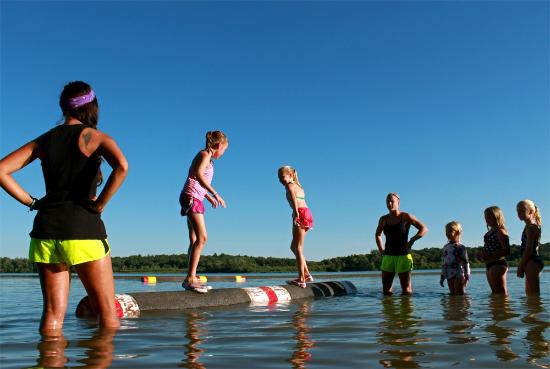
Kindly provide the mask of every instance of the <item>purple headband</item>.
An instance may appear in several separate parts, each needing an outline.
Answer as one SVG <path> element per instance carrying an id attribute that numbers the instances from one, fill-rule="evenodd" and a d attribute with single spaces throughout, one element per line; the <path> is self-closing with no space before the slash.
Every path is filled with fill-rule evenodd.
<path id="1" fill-rule="evenodd" d="M 65 101 L 65 107 L 71 109 L 75 109 L 91 102 L 95 99 L 95 94 L 93 90 L 90 90 L 90 92 L 84 95 L 79 96 L 77 97 L 71 98 Z"/>

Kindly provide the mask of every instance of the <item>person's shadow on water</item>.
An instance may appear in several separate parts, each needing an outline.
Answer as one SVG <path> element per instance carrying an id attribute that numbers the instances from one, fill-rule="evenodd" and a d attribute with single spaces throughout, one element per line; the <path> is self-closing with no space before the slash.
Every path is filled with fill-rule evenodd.
<path id="1" fill-rule="evenodd" d="M 311 304 L 310 300 L 301 303 L 298 309 L 293 315 L 292 326 L 296 329 L 296 333 L 294 336 L 296 343 L 293 353 L 289 361 L 292 365 L 292 369 L 304 369 L 306 368 L 305 364 L 310 361 L 312 356 L 309 350 L 314 346 L 314 342 L 311 338 L 309 326 L 307 324 L 307 320 L 310 314 Z"/>
<path id="2" fill-rule="evenodd" d="M 512 351 L 509 338 L 515 333 L 515 329 L 506 327 L 505 325 L 508 320 L 515 318 L 518 316 L 513 310 L 510 304 L 508 295 L 496 294 L 489 295 L 489 307 L 492 318 L 485 328 L 485 330 L 493 335 L 493 340 L 489 341 L 490 345 L 495 346 L 496 348 L 495 354 L 498 359 L 505 362 L 517 359 L 519 355 Z"/>
<path id="3" fill-rule="evenodd" d="M 441 296 L 441 304 L 443 311 L 443 320 L 449 324 L 444 328 L 448 333 L 448 343 L 453 344 L 466 344 L 475 342 L 479 339 L 470 333 L 473 330 L 476 324 L 469 319 L 471 306 L 471 300 L 469 295 L 457 295 L 455 296 L 446 294 Z"/>
<path id="4" fill-rule="evenodd" d="M 206 316 L 197 312 L 191 312 L 186 315 L 186 336 L 187 342 L 185 345 L 186 350 L 185 353 L 186 357 L 181 365 L 180 363 L 177 367 L 192 369 L 205 369 L 206 367 L 199 361 L 200 357 L 204 352 L 199 346 L 201 344 L 206 333 L 203 322 L 206 318 Z"/>
<path id="5" fill-rule="evenodd" d="M 539 362 L 540 359 L 548 359 L 550 348 L 549 342 L 545 338 L 544 333 L 546 329 L 550 328 L 550 322 L 544 318 L 548 313 L 544 307 L 543 299 L 539 296 L 533 296 L 528 296 L 523 298 L 522 302 L 525 306 L 524 310 L 527 314 L 520 320 L 527 325 L 527 332 L 525 337 L 529 349 L 527 361 L 532 364 L 542 367 L 550 367 L 550 362 Z"/>
<path id="6" fill-rule="evenodd" d="M 421 341 L 417 337 L 420 331 L 417 327 L 420 324 L 419 319 L 413 316 L 413 304 L 411 296 L 383 296 L 381 302 L 382 314 L 384 319 L 379 323 L 378 339 L 377 340 L 381 347 L 380 354 L 392 357 L 378 361 L 385 368 L 419 368 L 420 364 L 418 358 L 425 354 L 418 350 L 417 342 Z"/>
<path id="7" fill-rule="evenodd" d="M 74 344 L 75 347 L 85 348 L 85 357 L 75 361 L 82 364 L 85 364 L 81 366 L 74 366 L 74 368 L 97 369 L 108 368 L 112 364 L 114 349 L 114 337 L 116 333 L 116 329 L 97 329 L 90 338 L 78 340 Z M 40 341 L 37 346 L 39 354 L 37 364 L 34 368 L 66 368 L 66 363 L 70 361 L 65 354 L 65 350 L 70 344 L 62 334 L 57 334 L 53 335 L 43 334 Z"/>

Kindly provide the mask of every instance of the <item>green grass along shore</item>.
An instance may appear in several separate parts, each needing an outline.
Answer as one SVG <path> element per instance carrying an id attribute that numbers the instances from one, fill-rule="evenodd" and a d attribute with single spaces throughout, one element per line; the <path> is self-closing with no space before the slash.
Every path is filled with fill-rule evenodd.
<path id="1" fill-rule="evenodd" d="M 297 264 L 294 258 L 257 257 L 251 256 L 231 255 L 223 254 L 202 255 L 198 269 L 198 273 L 239 273 L 294 272 Z M 114 272 L 138 272 L 177 273 L 187 269 L 187 254 L 173 254 L 171 255 L 136 255 L 124 257 L 113 257 L 112 260 Z M 369 271 L 378 270 L 380 263 L 380 254 L 376 251 L 372 251 L 368 254 L 356 254 L 347 256 L 330 258 L 319 261 L 308 261 L 308 267 L 313 272 L 336 272 Z M 415 266 L 415 270 L 440 268 L 441 262 L 441 248 L 426 248 L 412 251 Z M 0 257 L 0 273 L 24 273 L 35 272 L 34 264 L 23 258 L 14 258 Z M 482 247 L 468 248 L 470 263 L 472 268 L 485 266 L 475 258 L 481 252 Z M 511 266 L 517 266 L 520 259 L 520 246 L 511 244 L 511 253 L 508 259 Z M 545 260 L 550 260 L 550 243 L 541 244 L 539 251 Z"/>

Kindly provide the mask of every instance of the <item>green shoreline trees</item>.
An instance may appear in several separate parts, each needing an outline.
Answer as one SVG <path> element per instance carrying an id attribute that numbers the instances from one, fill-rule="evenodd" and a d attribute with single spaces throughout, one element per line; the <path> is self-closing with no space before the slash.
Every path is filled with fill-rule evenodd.
<path id="1" fill-rule="evenodd" d="M 295 258 L 256 257 L 252 256 L 230 255 L 222 253 L 221 254 L 203 255 L 198 268 L 198 273 L 249 273 L 272 272 L 294 272 L 296 269 Z M 124 257 L 112 257 L 113 269 L 116 272 L 150 272 L 173 273 L 183 272 L 187 267 L 187 254 L 173 254 L 171 255 L 136 255 Z M 341 257 L 330 258 L 319 261 L 308 261 L 309 270 L 317 272 L 378 271 L 380 256 L 377 251 L 372 251 L 368 254 L 357 254 Z M 415 269 L 439 269 L 441 264 L 441 248 L 426 248 L 418 250 L 413 250 Z M 14 258 L 0 257 L 0 273 L 22 273 L 35 271 L 33 263 L 24 258 Z M 472 268 L 485 266 L 477 261 L 476 255 L 481 252 L 482 247 L 467 248 Z M 520 258 L 520 246 L 512 245 L 509 260 L 510 265 L 516 266 Z M 540 251 L 545 260 L 550 260 L 550 242 L 540 246 Z"/>

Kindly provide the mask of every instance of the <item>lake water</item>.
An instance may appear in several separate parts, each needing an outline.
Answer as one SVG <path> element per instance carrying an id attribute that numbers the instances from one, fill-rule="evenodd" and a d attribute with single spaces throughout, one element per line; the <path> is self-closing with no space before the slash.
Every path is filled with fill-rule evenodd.
<path id="1" fill-rule="evenodd" d="M 523 290 L 523 280 L 516 279 L 514 271 L 508 273 L 510 297 L 490 297 L 484 273 L 474 273 L 466 295 L 452 297 L 438 284 L 439 274 L 418 274 L 413 276 L 414 295 L 410 297 L 382 297 L 380 279 L 376 277 L 360 277 L 345 273 L 331 280 L 349 280 L 358 287 L 358 295 L 295 301 L 290 303 L 265 306 L 242 305 L 215 309 L 161 313 L 144 313 L 139 319 L 125 319 L 116 335 L 101 333 L 91 322 L 74 317 L 75 306 L 85 294 L 78 279 L 74 278 L 63 337 L 52 338 L 42 337 L 37 332 L 41 311 L 41 295 L 38 278 L 0 275 L 0 368 L 7 368 L 194 368 L 495 368 L 550 368 L 549 323 L 550 273 L 542 273 L 543 297 L 526 299 Z M 145 291 L 180 290 L 180 283 L 173 282 L 145 285 L 136 280 L 117 279 L 116 284 L 117 293 Z M 280 285 L 289 277 L 254 279 L 238 286 Z M 214 288 L 237 287 L 234 282 L 211 282 Z M 399 292 L 398 280 L 393 287 Z"/>

